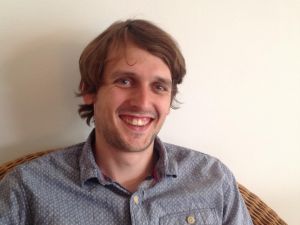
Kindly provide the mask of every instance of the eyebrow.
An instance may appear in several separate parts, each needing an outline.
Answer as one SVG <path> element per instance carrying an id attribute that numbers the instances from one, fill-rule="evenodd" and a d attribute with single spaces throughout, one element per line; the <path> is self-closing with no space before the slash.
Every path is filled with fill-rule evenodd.
<path id="1" fill-rule="evenodd" d="M 172 86 L 172 81 L 170 79 L 160 78 L 162 77 L 157 77 L 156 80 L 157 81 L 169 87 L 170 89 Z"/>
<path id="2" fill-rule="evenodd" d="M 118 78 L 120 76 L 127 76 L 132 77 L 137 76 L 137 74 L 129 71 L 125 71 L 120 70 L 113 72 L 110 77 L 113 79 Z"/>

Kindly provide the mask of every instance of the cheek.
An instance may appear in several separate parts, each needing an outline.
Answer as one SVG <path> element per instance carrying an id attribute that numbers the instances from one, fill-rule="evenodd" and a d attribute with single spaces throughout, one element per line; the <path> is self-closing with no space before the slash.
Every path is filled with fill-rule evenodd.
<path id="1" fill-rule="evenodd" d="M 126 97 L 124 93 L 119 93 L 121 92 L 113 88 L 106 90 L 96 97 L 101 101 L 101 103 L 102 111 L 109 112 L 116 110 L 121 104 L 125 101 Z"/>
<path id="2" fill-rule="evenodd" d="M 168 116 L 170 112 L 170 107 L 167 107 L 165 110 L 165 116 Z"/>
<path id="3" fill-rule="evenodd" d="M 159 107 L 160 111 L 162 115 L 167 116 L 170 112 L 170 99 L 168 98 L 166 99 L 165 100 L 160 102 Z"/>
<path id="4" fill-rule="evenodd" d="M 127 98 L 125 93 L 120 92 L 120 91 L 115 90 L 111 92 L 109 97 L 107 99 L 108 105 L 110 105 L 115 108 L 115 109 L 119 107 L 125 103 Z"/>

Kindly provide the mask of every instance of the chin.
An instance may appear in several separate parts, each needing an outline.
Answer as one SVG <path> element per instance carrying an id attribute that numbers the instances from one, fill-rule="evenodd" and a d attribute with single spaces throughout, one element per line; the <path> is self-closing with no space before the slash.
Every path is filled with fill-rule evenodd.
<path id="1" fill-rule="evenodd" d="M 146 140 L 141 141 L 128 140 L 130 141 L 122 142 L 124 143 L 123 150 L 127 152 L 141 152 L 147 150 L 153 143 L 155 136 L 152 138 L 150 138 Z"/>

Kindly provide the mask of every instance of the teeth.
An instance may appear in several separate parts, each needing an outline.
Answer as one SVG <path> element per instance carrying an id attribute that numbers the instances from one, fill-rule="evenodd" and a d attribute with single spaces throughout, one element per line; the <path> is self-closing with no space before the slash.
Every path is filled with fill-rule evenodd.
<path id="1" fill-rule="evenodd" d="M 143 124 L 142 125 L 143 122 L 141 120 L 137 119 L 133 119 L 132 122 L 133 125 L 142 126 Z"/>
<path id="2" fill-rule="evenodd" d="M 149 121 L 149 119 L 139 118 L 124 118 L 127 123 L 135 126 L 142 126 L 146 125 Z"/>

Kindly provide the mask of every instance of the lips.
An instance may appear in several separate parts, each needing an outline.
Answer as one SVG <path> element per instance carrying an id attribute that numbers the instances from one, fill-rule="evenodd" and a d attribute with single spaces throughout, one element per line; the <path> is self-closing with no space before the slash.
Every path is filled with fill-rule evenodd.
<path id="1" fill-rule="evenodd" d="M 150 124 L 153 119 L 154 118 L 144 116 L 140 116 L 124 115 L 120 115 L 121 120 L 127 124 L 128 125 L 136 127 L 144 127 Z"/>

